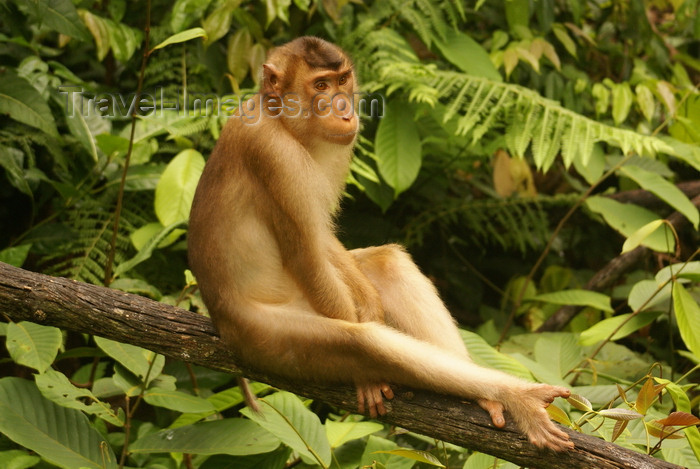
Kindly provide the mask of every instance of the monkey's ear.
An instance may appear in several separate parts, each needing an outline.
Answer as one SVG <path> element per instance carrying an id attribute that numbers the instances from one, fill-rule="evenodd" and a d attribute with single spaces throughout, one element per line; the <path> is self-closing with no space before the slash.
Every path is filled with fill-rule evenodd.
<path id="1" fill-rule="evenodd" d="M 263 64 L 262 79 L 263 77 L 261 90 L 264 94 L 273 95 L 278 94 L 280 79 L 281 81 L 281 74 L 277 68 L 277 67 L 270 63 L 265 63 L 267 64 Z"/>

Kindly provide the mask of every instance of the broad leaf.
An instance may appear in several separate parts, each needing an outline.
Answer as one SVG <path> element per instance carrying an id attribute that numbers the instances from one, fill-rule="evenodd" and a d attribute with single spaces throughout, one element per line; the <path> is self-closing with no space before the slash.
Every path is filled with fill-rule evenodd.
<path id="1" fill-rule="evenodd" d="M 491 61 L 488 53 L 483 46 L 466 34 L 451 28 L 446 28 L 446 36 L 444 41 L 434 36 L 435 43 L 445 57 L 449 61 L 467 74 L 481 77 L 500 82 L 502 78 L 500 74 Z"/>
<path id="2" fill-rule="evenodd" d="M 98 417 L 112 424 L 120 427 L 124 425 L 124 416 L 113 410 L 109 404 L 99 401 L 87 388 L 79 388 L 73 385 L 64 374 L 54 370 L 48 370 L 46 373 L 36 376 L 36 383 L 38 388 L 44 397 L 63 407 L 75 409 Z"/>
<path id="3" fill-rule="evenodd" d="M 332 448 L 337 448 L 349 441 L 361 438 L 381 430 L 385 427 L 381 424 L 376 422 L 368 422 L 364 421 L 358 422 L 343 422 L 327 420 L 325 424 L 326 434 Z"/>
<path id="4" fill-rule="evenodd" d="M 649 223 L 659 219 L 656 214 L 644 208 L 631 204 L 624 204 L 608 198 L 600 196 L 595 196 L 589 198 L 586 202 L 587 207 L 592 211 L 602 215 L 606 223 L 626 237 L 630 237 L 638 230 Z M 669 228 L 665 225 L 660 229 L 656 230 L 643 240 L 641 244 L 659 252 L 674 252 L 675 248 L 675 240 Z"/>
<path id="5" fill-rule="evenodd" d="M 612 409 L 604 409 L 598 412 L 598 416 L 599 415 L 616 420 L 621 421 L 619 420 L 627 421 L 631 420 L 640 419 L 644 417 L 643 415 L 630 409 L 620 408 L 614 408 Z"/>
<path id="6" fill-rule="evenodd" d="M 394 190 L 395 197 L 408 189 L 415 180 L 417 176 L 422 163 L 422 157 L 421 142 L 417 126 L 413 117 L 413 110 L 411 106 L 399 101 L 391 101 L 386 108 L 386 115 L 379 123 L 376 135 L 375 150 L 378 161 L 378 169 L 384 179 Z"/>
<path id="7" fill-rule="evenodd" d="M 173 452 L 206 455 L 217 454 L 244 455 L 266 453 L 275 450 L 280 444 L 279 439 L 263 429 L 255 423 L 249 420 L 237 418 L 230 418 L 221 420 L 202 422 L 174 429 L 169 429 L 145 435 L 133 443 L 129 448 L 132 453 L 162 453 Z"/>
<path id="8" fill-rule="evenodd" d="M 115 359 L 142 381 L 148 379 L 147 383 L 159 376 L 162 371 L 165 361 L 163 356 L 134 345 L 126 344 L 107 339 L 100 337 L 94 337 L 95 341 L 99 348 L 103 350 L 106 354 Z"/>
<path id="9" fill-rule="evenodd" d="M 305 458 L 311 461 L 328 466 L 331 461 L 331 449 L 326 434 L 318 416 L 305 407 L 298 397 L 288 392 L 278 392 L 259 400 L 261 413 L 254 413 L 248 408 L 242 409 L 242 413 L 278 438 Z"/>
<path id="10" fill-rule="evenodd" d="M 56 31 L 83 41 L 90 41 L 90 34 L 80 20 L 75 7 L 71 0 L 41 0 L 32 3 L 37 7 L 37 12 L 41 23 Z"/>
<path id="11" fill-rule="evenodd" d="M 529 381 L 533 380 L 531 372 L 516 359 L 497 350 L 490 346 L 482 337 L 475 333 L 461 329 L 460 334 L 473 360 L 478 365 L 490 368 L 494 368 Z"/>
<path id="12" fill-rule="evenodd" d="M 651 192 L 685 216 L 693 225 L 697 230 L 700 217 L 698 210 L 688 198 L 673 184 L 656 173 L 646 170 L 638 166 L 631 165 L 627 165 L 620 168 L 620 172 L 624 175 L 635 181 L 640 187 Z"/>
<path id="13" fill-rule="evenodd" d="M 426 451 L 411 449 L 401 448 L 392 450 L 378 451 L 374 453 L 382 453 L 400 456 L 409 459 L 424 463 L 433 466 L 440 467 L 444 468 L 445 466 L 434 456 Z"/>
<path id="14" fill-rule="evenodd" d="M 576 394 L 571 394 L 566 400 L 575 408 L 582 411 L 587 412 L 592 411 L 592 406 L 589 400 L 583 396 Z"/>
<path id="15" fill-rule="evenodd" d="M 541 294 L 529 299 L 539 301 L 562 305 L 568 305 L 589 306 L 596 309 L 607 312 L 614 311 L 610 305 L 610 297 L 601 293 L 585 290 L 573 289 Z"/>
<path id="16" fill-rule="evenodd" d="M 664 220 L 659 219 L 651 222 L 645 225 L 640 228 L 634 233 L 624 242 L 621 253 L 623 254 L 627 252 L 631 251 L 641 244 L 648 237 L 664 224 Z"/>
<path id="17" fill-rule="evenodd" d="M 6 345 L 12 359 L 17 363 L 34 369 L 42 373 L 52 364 L 55 359 L 62 342 L 63 338 L 61 331 L 54 327 L 41 325 L 23 321 L 18 323 L 9 323 L 7 329 Z"/>
<path id="18" fill-rule="evenodd" d="M 614 331 L 618 330 L 611 339 L 613 341 L 618 340 L 638 330 L 654 321 L 661 313 L 656 311 L 645 311 L 634 316 L 630 313 L 612 317 L 599 322 L 581 333 L 578 343 L 584 346 L 595 344 L 608 338 Z"/>
<path id="19" fill-rule="evenodd" d="M 180 43 L 188 41 L 199 37 L 203 37 L 206 42 L 207 40 L 207 33 L 203 28 L 197 27 L 182 31 L 177 33 L 169 37 L 154 47 L 151 52 L 165 47 L 172 44 Z"/>
<path id="20" fill-rule="evenodd" d="M 153 388 L 146 391 L 144 396 L 144 400 L 151 405 L 165 408 L 184 413 L 187 412 L 214 412 L 214 407 L 210 402 L 203 398 L 182 392 L 158 388 Z"/>
<path id="21" fill-rule="evenodd" d="M 674 282 L 672 289 L 673 303 L 679 330 L 684 342 L 688 348 L 696 357 L 700 358 L 700 307 L 695 299 L 686 290 L 680 282 Z"/>
<path id="22" fill-rule="evenodd" d="M 109 469 L 117 467 L 116 458 L 110 446 L 96 430 L 92 427 L 83 413 L 76 410 L 59 406 L 44 398 L 33 383 L 19 378 L 9 377 L 0 379 L 0 432 L 12 440 L 42 456 L 46 461 L 63 468 L 69 469 L 82 468 Z"/>
<path id="23" fill-rule="evenodd" d="M 166 226 L 188 219 L 190 210 L 198 182 L 204 168 L 205 162 L 203 156 L 197 150 L 187 149 L 175 156 L 166 167 L 156 188 L 155 197 L 155 211 L 161 223 Z"/>
<path id="24" fill-rule="evenodd" d="M 0 71 L 0 114 L 6 114 L 15 120 L 36 128 L 52 136 L 58 136 L 56 125 L 49 106 L 36 89 L 23 78 L 8 70 Z"/>

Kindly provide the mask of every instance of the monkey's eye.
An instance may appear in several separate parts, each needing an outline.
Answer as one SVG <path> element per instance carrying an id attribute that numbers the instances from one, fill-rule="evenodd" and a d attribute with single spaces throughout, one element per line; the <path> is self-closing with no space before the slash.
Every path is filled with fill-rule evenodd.
<path id="1" fill-rule="evenodd" d="M 316 90 L 319 91 L 325 91 L 329 89 L 329 85 L 325 81 L 321 81 L 319 82 L 318 82 L 314 85 Z"/>
<path id="2" fill-rule="evenodd" d="M 347 74 L 340 76 L 339 83 L 340 85 L 344 85 L 348 82 L 349 78 L 348 74 Z"/>

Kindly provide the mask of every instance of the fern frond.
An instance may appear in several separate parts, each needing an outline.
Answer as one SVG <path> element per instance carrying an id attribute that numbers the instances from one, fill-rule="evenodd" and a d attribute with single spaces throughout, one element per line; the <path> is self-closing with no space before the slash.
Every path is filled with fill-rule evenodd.
<path id="1" fill-rule="evenodd" d="M 434 229 L 436 225 L 441 225 L 446 232 L 456 233 L 455 226 L 469 226 L 469 233 L 463 233 L 464 238 L 469 240 L 470 244 L 483 248 L 496 244 L 506 250 L 517 250 L 524 254 L 530 250 L 538 250 L 542 248 L 549 236 L 549 223 L 548 214 L 553 207 L 570 206 L 578 200 L 579 194 L 569 194 L 552 196 L 539 196 L 534 198 L 484 199 L 477 200 L 449 199 L 414 218 L 406 229 L 406 245 L 421 244 L 427 232 Z"/>

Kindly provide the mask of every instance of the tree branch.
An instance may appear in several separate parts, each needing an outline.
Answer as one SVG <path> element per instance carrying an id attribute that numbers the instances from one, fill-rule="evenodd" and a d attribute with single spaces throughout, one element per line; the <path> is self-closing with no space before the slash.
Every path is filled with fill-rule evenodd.
<path id="1" fill-rule="evenodd" d="M 140 346 L 173 358 L 232 373 L 242 373 L 253 379 L 352 411 L 356 410 L 355 391 L 349 386 L 325 386 L 318 384 L 291 382 L 253 370 L 238 368 L 232 353 L 226 349 L 218 337 L 209 319 L 191 312 L 131 294 L 66 279 L 38 274 L 0 263 L 0 310 L 13 321 L 24 320 L 104 337 Z M 530 468 L 626 468 L 643 469 L 680 467 L 592 437 L 567 430 L 577 447 L 564 453 L 537 449 L 510 422 L 504 430 L 496 429 L 485 412 L 474 404 L 464 402 L 457 398 L 397 387 L 395 399 L 388 404 L 391 410 L 382 420 L 388 423 L 474 450 L 490 454 Z"/>

